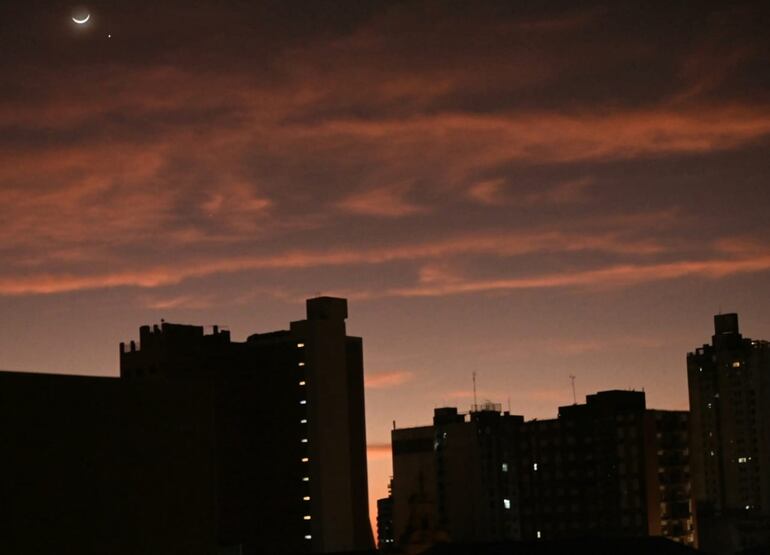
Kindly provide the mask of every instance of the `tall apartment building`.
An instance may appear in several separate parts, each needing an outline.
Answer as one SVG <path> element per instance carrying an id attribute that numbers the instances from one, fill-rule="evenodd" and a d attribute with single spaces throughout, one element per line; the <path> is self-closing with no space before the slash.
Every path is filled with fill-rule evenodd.
<path id="1" fill-rule="evenodd" d="M 500 406 L 486 405 L 463 416 L 452 407 L 435 410 L 433 426 L 392 431 L 393 459 L 393 520 L 395 540 L 407 545 L 415 538 L 444 537 L 452 541 L 482 541 L 560 539 L 586 536 L 625 537 L 660 535 L 688 544 L 694 544 L 694 528 L 689 499 L 687 412 L 646 410 L 643 392 L 610 391 L 588 396 L 586 404 L 560 407 L 558 419 L 524 421 L 523 417 L 500 411 Z"/>
<path id="2" fill-rule="evenodd" d="M 691 435 L 694 497 L 696 501 L 702 547 L 717 553 L 733 553 L 748 547 L 770 544 L 770 342 L 744 338 L 739 331 L 738 314 L 715 315 L 713 340 L 687 355 L 687 367 L 692 424 Z"/>
<path id="3" fill-rule="evenodd" d="M 346 336 L 347 301 L 322 297 L 307 300 L 307 319 L 291 323 L 289 330 L 252 335 L 244 342 L 232 342 L 229 332 L 216 327 L 207 335 L 202 327 L 164 323 L 140 328 L 140 341 L 120 345 L 120 378 L 0 375 L 0 438 L 11 439 L 14 455 L 8 476 L 50 484 L 54 493 L 23 489 L 5 479 L 0 487 L 4 506 L 23 507 L 2 524 L 10 524 L 9 536 L 67 538 L 71 553 L 156 553 L 160 552 L 266 554 L 322 553 L 373 549 L 373 538 L 368 518 L 362 348 L 361 338 Z M 62 552 L 41 547 L 35 553 Z M 70 474 L 59 474 L 63 460 Z M 69 446 L 77 446 L 79 453 L 71 454 Z M 7 536 L 0 533 L 0 549 Z M 71 498 L 79 494 L 86 502 Z M 28 466 L 40 476 L 31 476 Z"/>

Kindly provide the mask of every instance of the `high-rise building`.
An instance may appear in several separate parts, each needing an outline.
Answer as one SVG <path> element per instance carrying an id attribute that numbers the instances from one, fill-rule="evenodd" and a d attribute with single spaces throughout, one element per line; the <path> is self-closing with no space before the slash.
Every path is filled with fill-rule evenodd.
<path id="1" fill-rule="evenodd" d="M 586 404 L 561 407 L 557 419 L 528 421 L 500 410 L 499 404 L 476 407 L 467 415 L 459 414 L 455 408 L 436 409 L 433 426 L 392 431 L 393 459 L 393 518 L 395 541 L 407 544 L 433 537 L 463 542 L 578 538 L 588 535 L 610 537 L 639 537 L 658 534 L 691 545 L 694 541 L 687 454 L 687 412 L 646 410 L 644 392 L 608 391 L 588 396 Z"/>
<path id="2" fill-rule="evenodd" d="M 140 340 L 120 347 L 120 378 L 0 375 L 0 436 L 15 454 L 5 479 L 53 484 L 52 493 L 35 488 L 25 490 L 15 483 L 0 486 L 4 506 L 25 508 L 10 517 L 11 534 L 34 542 L 36 536 L 79 538 L 77 546 L 67 545 L 70 552 L 89 553 L 321 553 L 373 549 L 373 538 L 368 518 L 362 348 L 361 338 L 346 336 L 347 302 L 343 299 L 324 297 L 307 300 L 307 319 L 291 323 L 289 330 L 252 335 L 244 342 L 233 342 L 228 331 L 217 328 L 206 334 L 203 327 L 164 323 L 140 328 Z M 144 537 L 140 545 L 131 539 L 132 534 Z M 63 460 L 70 473 L 61 473 Z M 0 549 L 7 536 L 0 533 Z M 71 499 L 78 494 L 87 501 Z"/>
<path id="3" fill-rule="evenodd" d="M 701 547 L 717 553 L 733 553 L 752 546 L 770 544 L 770 342 L 744 338 L 740 333 L 737 313 L 715 315 L 713 340 L 687 355 L 687 365 L 691 419 L 693 491 L 697 506 Z"/>

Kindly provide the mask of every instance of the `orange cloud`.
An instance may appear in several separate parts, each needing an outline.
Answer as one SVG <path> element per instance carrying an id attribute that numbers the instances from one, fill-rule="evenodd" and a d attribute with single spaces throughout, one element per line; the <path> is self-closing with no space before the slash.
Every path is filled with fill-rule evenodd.
<path id="1" fill-rule="evenodd" d="M 385 187 L 354 194 L 340 201 L 337 205 L 344 210 L 357 214 L 385 217 L 400 217 L 423 212 L 426 208 L 417 206 L 406 199 L 407 189 L 403 187 Z"/>
<path id="2" fill-rule="evenodd" d="M 365 376 L 365 387 L 368 389 L 384 389 L 396 387 L 412 380 L 414 376 L 412 372 L 400 370 L 392 371 L 372 373 L 367 373 Z"/>
<path id="3" fill-rule="evenodd" d="M 364 120 L 345 119 L 327 120 L 313 124 L 297 125 L 292 129 L 297 137 L 313 141 L 362 141 L 380 146 L 388 156 L 397 148 L 408 161 L 416 156 L 425 163 L 446 165 L 464 173 L 509 161 L 520 160 L 535 162 L 561 162 L 634 158 L 642 156 L 681 153 L 708 152 L 736 147 L 770 134 L 770 111 L 741 107 L 715 107 L 710 110 L 676 111 L 658 109 L 589 114 L 560 114 L 551 112 L 512 114 L 479 115 L 452 113 L 396 119 Z"/>
<path id="4" fill-rule="evenodd" d="M 498 179 L 486 180 L 475 183 L 468 189 L 468 194 L 473 200 L 486 205 L 516 205 L 561 204 L 580 202 L 587 200 L 587 194 L 586 189 L 594 182 L 589 178 L 582 178 L 559 183 L 554 186 L 537 191 L 519 191 L 513 186 L 509 186 L 505 179 Z"/>
<path id="5" fill-rule="evenodd" d="M 168 297 L 150 297 L 144 296 L 139 301 L 147 308 L 158 310 L 167 310 L 183 308 L 186 309 L 208 309 L 223 304 L 210 297 L 195 295 L 179 295 Z"/>
<path id="6" fill-rule="evenodd" d="M 714 279 L 740 274 L 766 271 L 770 270 L 770 254 L 756 258 L 740 259 L 725 259 L 698 261 L 686 261 L 646 265 L 640 264 L 625 264 L 584 271 L 556 273 L 522 278 L 479 280 L 454 278 L 446 283 L 433 283 L 411 287 L 392 289 L 388 295 L 406 297 L 440 296 L 507 290 L 567 287 L 619 287 L 654 281 L 674 279 L 689 276 L 699 276 Z"/>
<path id="7" fill-rule="evenodd" d="M 7 275 L 0 278 L 0 294 L 9 295 L 57 293 L 77 290 L 123 286 L 156 287 L 178 283 L 186 279 L 218 274 L 257 270 L 295 269 L 329 266 L 382 264 L 392 262 L 440 258 L 472 254 L 483 254 L 506 257 L 538 252 L 570 252 L 591 251 L 623 253 L 642 255 L 660 252 L 661 246 L 649 241 L 636 242 L 624 239 L 612 233 L 583 235 L 554 232 L 482 234 L 463 235 L 441 240 L 376 248 L 340 249 L 321 251 L 292 251 L 262 255 L 192 257 L 177 260 L 172 264 L 147 264 L 135 269 L 114 270 L 101 273 L 92 272 L 40 273 L 26 272 L 22 275 Z M 458 288 L 469 284 L 457 283 Z M 395 291 L 401 296 L 404 291 Z"/>

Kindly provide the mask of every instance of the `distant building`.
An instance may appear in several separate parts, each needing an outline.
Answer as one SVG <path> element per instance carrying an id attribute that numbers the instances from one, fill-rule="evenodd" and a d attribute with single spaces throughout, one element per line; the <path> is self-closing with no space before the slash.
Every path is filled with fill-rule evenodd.
<path id="1" fill-rule="evenodd" d="M 706 344 L 687 355 L 687 366 L 692 424 L 691 432 L 694 499 L 697 504 L 701 548 L 712 552 L 728 554 L 759 545 L 770 545 L 770 342 L 743 338 L 739 331 L 738 314 L 719 314 L 713 318 L 715 331 L 710 344 Z"/>
<path id="2" fill-rule="evenodd" d="M 436 408 L 433 426 L 393 430 L 392 434 L 393 456 L 393 518 L 396 541 L 403 545 L 428 542 L 430 538 L 443 538 L 455 542 L 562 539 L 588 536 L 623 537 L 664 536 L 692 546 L 694 542 L 694 527 L 689 496 L 687 412 L 646 410 L 643 392 L 609 391 L 588 396 L 586 404 L 560 407 L 558 419 L 526 421 L 521 417 L 502 412 L 499 405 L 482 405 L 465 416 L 453 408 Z"/>
<path id="3" fill-rule="evenodd" d="M 452 408 L 436 409 L 434 417 L 434 447 L 436 471 L 438 520 L 439 528 L 445 530 L 453 541 L 494 541 L 518 538 L 521 532 L 519 506 L 514 502 L 520 495 L 515 471 L 505 461 L 515 461 L 519 445 L 509 440 L 515 437 L 523 422 L 523 417 L 501 413 L 499 405 L 488 404 L 478 408 L 470 414 L 468 422 Z"/>
<path id="4" fill-rule="evenodd" d="M 291 323 L 290 330 L 251 335 L 244 343 L 232 342 L 228 331 L 167 323 L 140 328 L 140 342 L 120 346 L 120 379 L 0 373 L 0 441 L 3 451 L 0 497 L 9 514 L 0 519 L 0 551 L 7 553 L 236 553 L 243 554 L 322 553 L 373 549 L 373 538 L 368 518 L 362 352 L 362 339 L 345 335 L 346 300 L 323 297 L 307 300 L 307 319 Z"/>
<path id="5" fill-rule="evenodd" d="M 390 494 L 388 497 L 377 500 L 377 543 L 380 551 L 386 551 L 395 545 L 395 539 L 393 531 L 393 499 Z"/>
<path id="6" fill-rule="evenodd" d="M 518 504 L 511 506 L 511 500 L 518 497 L 513 465 L 516 431 L 523 421 L 522 417 L 505 414 L 489 409 L 472 412 L 468 420 L 453 408 L 436 409 L 433 426 L 393 430 L 392 435 L 394 477 L 392 486 L 394 531 L 397 543 L 428 544 L 443 540 L 462 541 L 494 541 L 520 538 L 520 523 L 518 517 Z M 504 461 L 510 461 L 510 473 Z"/>

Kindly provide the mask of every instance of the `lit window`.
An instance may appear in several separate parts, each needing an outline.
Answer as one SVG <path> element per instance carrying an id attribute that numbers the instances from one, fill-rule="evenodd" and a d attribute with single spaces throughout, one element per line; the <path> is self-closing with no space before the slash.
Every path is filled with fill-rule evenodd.
<path id="1" fill-rule="evenodd" d="M 301 386 L 305 386 L 306 385 L 306 381 L 302 380 L 303 381 L 299 381 L 299 385 Z"/>
<path id="2" fill-rule="evenodd" d="M 508 472 L 508 467 L 507 463 L 502 463 L 502 471 L 504 472 Z"/>
<path id="3" fill-rule="evenodd" d="M 303 537 L 307 540 L 311 540 L 312 539 L 312 535 L 306 535 Z"/>
<path id="4" fill-rule="evenodd" d="M 306 438 L 302 438 L 301 441 L 301 443 L 308 443 L 308 439 Z"/>
<path id="5" fill-rule="evenodd" d="M 510 509 L 511 507 L 511 503 L 510 499 L 504 498 L 506 499 L 503 499 L 504 508 L 506 509 Z"/>
<path id="6" fill-rule="evenodd" d="M 301 460 L 301 462 L 305 463 L 309 462 L 309 458 L 305 457 L 304 456 Z"/>
<path id="7" fill-rule="evenodd" d="M 536 534 L 538 539 L 540 539 L 542 536 L 541 531 L 538 530 Z"/>
<path id="8" fill-rule="evenodd" d="M 304 482 L 307 482 L 311 479 L 307 476 L 306 476 L 302 478 L 303 483 Z"/>
<path id="9" fill-rule="evenodd" d="M 741 366 L 741 362 L 737 361 L 735 361 L 732 363 L 732 367 L 735 368 L 740 368 Z"/>
<path id="10" fill-rule="evenodd" d="M 303 343 L 297 343 L 297 348 L 304 348 L 305 346 L 305 344 Z"/>
<path id="11" fill-rule="evenodd" d="M 750 508 L 750 505 L 746 505 L 745 508 L 746 510 L 750 510 L 751 506 Z"/>
<path id="12" fill-rule="evenodd" d="M 308 496 L 304 496 L 303 499 L 303 501 L 310 501 L 310 497 Z"/>
<path id="13" fill-rule="evenodd" d="M 300 362 L 299 361 L 298 366 L 302 367 L 305 366 L 305 362 Z"/>
<path id="14" fill-rule="evenodd" d="M 742 464 L 747 462 L 747 457 L 739 457 L 738 459 L 738 463 Z"/>
<path id="15" fill-rule="evenodd" d="M 312 519 L 310 515 L 306 515 L 302 518 L 307 521 Z"/>
<path id="16" fill-rule="evenodd" d="M 534 462 L 536 463 L 533 463 L 533 469 L 534 471 L 538 471 L 538 463 Z"/>
<path id="17" fill-rule="evenodd" d="M 307 403 L 307 401 L 305 400 L 301 400 L 300 403 L 300 405 L 306 405 Z"/>
<path id="18" fill-rule="evenodd" d="M 307 419 L 301 419 L 300 422 L 302 424 L 307 424 Z"/>

